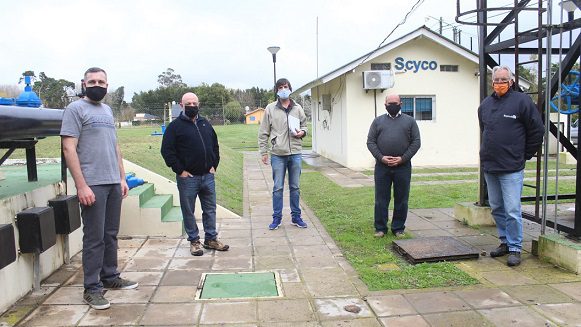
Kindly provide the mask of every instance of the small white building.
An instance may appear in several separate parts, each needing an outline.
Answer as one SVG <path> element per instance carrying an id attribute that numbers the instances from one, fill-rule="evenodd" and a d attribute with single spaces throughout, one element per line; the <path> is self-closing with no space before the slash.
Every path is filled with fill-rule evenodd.
<path id="1" fill-rule="evenodd" d="M 375 162 L 366 145 L 367 133 L 374 118 L 385 113 L 384 99 L 389 92 L 401 95 L 403 112 L 412 115 L 417 120 L 423 145 L 412 161 L 413 166 L 430 166 L 477 165 L 479 161 L 479 128 L 477 114 L 479 99 L 478 57 L 476 53 L 424 27 L 420 28 L 321 77 L 295 90 L 295 95 L 310 90 L 313 104 L 313 150 L 323 156 L 352 169 L 371 168 Z M 392 89 L 366 90 L 364 86 L 366 71 L 389 70 L 394 77 L 395 83 Z"/>

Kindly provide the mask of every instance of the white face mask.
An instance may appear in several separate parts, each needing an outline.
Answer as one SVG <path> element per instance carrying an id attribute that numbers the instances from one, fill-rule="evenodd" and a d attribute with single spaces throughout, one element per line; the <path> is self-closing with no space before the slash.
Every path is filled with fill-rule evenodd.
<path id="1" fill-rule="evenodd" d="M 290 89 L 286 88 L 282 88 L 284 89 L 278 90 L 277 95 L 280 99 L 284 99 L 285 100 L 289 98 L 291 93 Z"/>

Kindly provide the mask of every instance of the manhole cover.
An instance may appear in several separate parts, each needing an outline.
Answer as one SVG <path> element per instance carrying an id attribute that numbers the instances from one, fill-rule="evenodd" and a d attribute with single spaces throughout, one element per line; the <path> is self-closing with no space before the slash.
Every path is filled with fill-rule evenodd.
<path id="1" fill-rule="evenodd" d="M 276 297 L 282 296 L 282 292 L 280 292 L 280 279 L 275 272 L 250 272 L 248 273 L 209 273 L 202 276 L 198 290 L 197 299 L 216 299 L 239 298 Z"/>
<path id="2" fill-rule="evenodd" d="M 444 237 L 432 237 L 412 239 L 396 240 L 392 243 L 395 250 L 411 263 L 414 264 L 425 262 L 433 262 L 472 259 L 477 259 L 480 253 L 475 249 L 459 241 L 453 237 Z"/>

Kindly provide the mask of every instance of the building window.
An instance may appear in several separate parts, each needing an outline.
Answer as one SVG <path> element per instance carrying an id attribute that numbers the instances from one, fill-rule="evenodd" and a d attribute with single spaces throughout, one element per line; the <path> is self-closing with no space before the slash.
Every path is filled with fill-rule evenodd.
<path id="1" fill-rule="evenodd" d="M 401 110 L 403 114 L 406 114 L 413 117 L 417 120 L 434 120 L 435 96 L 401 96 L 402 106 Z"/>
<path id="2" fill-rule="evenodd" d="M 445 72 L 458 72 L 458 65 L 440 65 L 440 71 Z"/>
<path id="3" fill-rule="evenodd" d="M 371 70 L 391 70 L 391 63 L 371 63 Z"/>

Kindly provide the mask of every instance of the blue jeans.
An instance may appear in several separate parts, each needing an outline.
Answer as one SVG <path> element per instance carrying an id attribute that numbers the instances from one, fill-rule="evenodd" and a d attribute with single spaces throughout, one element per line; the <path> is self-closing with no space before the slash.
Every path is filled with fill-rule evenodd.
<path id="1" fill-rule="evenodd" d="M 274 185 L 272 199 L 273 197 L 273 219 L 282 219 L 283 199 L 283 192 L 285 175 L 288 168 L 291 215 L 292 219 L 296 219 L 301 218 L 301 210 L 299 204 L 300 195 L 299 182 L 301 173 L 302 157 L 301 153 L 293 155 L 283 156 L 271 155 L 271 162 Z"/>
<path id="2" fill-rule="evenodd" d="M 509 251 L 521 252 L 523 235 L 522 226 L 521 199 L 523 184 L 524 170 L 512 173 L 484 173 L 487 186 L 489 201 L 492 211 L 492 215 L 496 223 L 497 228 L 500 241 L 508 246 Z"/>
<path id="3" fill-rule="evenodd" d="M 412 165 L 410 161 L 399 166 L 390 167 L 380 162 L 376 162 L 374 173 L 375 190 L 374 226 L 376 231 L 387 233 L 388 229 L 387 225 L 389 212 L 388 211 L 391 198 L 391 189 L 393 184 L 394 198 L 394 210 L 391 225 L 392 233 L 403 232 L 405 228 L 405 224 L 407 217 Z"/>
<path id="4" fill-rule="evenodd" d="M 178 175 L 176 177 L 180 200 L 180 204 L 183 218 L 184 228 L 188 236 L 188 242 L 196 241 L 200 240 L 198 227 L 196 223 L 194 214 L 196 197 L 199 197 L 202 209 L 202 220 L 205 236 L 205 240 L 213 240 L 217 238 L 216 223 L 216 198 L 214 174 L 206 173 L 207 174 L 183 178 Z"/>
<path id="5" fill-rule="evenodd" d="M 120 184 L 109 184 L 105 185 L 95 185 L 90 187 L 94 194 L 96 200 L 94 204 L 90 206 L 81 205 L 81 212 L 83 223 L 83 245 L 82 258 L 84 278 L 84 287 L 86 291 L 92 293 L 101 292 L 103 287 L 102 281 L 110 281 L 116 279 L 119 275 L 118 269 L 117 252 L 118 247 L 117 238 L 120 224 L 120 220 L 122 197 Z"/>

